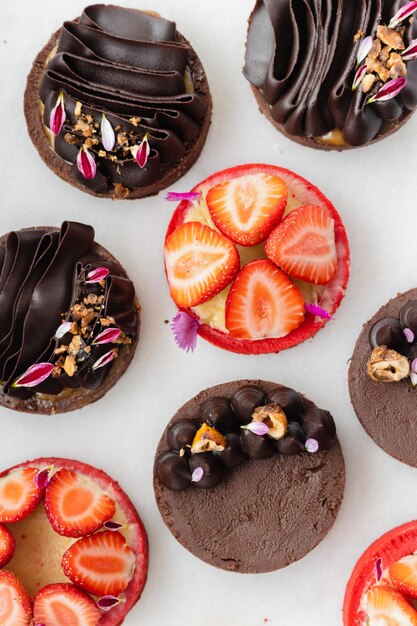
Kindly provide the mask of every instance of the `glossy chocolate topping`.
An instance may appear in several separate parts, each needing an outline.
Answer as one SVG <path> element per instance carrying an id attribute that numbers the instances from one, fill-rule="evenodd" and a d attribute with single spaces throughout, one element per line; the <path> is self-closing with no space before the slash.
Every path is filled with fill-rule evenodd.
<path id="1" fill-rule="evenodd" d="M 371 91 L 365 94 L 361 88 L 352 90 L 357 54 L 361 38 L 365 36 L 374 37 L 379 24 L 387 25 L 404 2 L 391 0 L 258 0 L 249 25 L 244 73 L 249 82 L 262 93 L 262 97 L 269 106 L 272 119 L 279 124 L 288 135 L 311 139 L 322 137 L 336 130 L 342 131 L 346 145 L 359 146 L 371 142 L 382 130 L 384 123 L 398 120 L 417 107 L 417 63 L 413 60 L 407 64 L 407 85 L 396 98 L 383 102 L 366 103 L 370 96 L 374 95 L 383 84 L 378 80 Z M 417 37 L 417 21 L 405 22 L 404 42 L 406 47 Z"/>
<path id="2" fill-rule="evenodd" d="M 208 109 L 207 99 L 194 91 L 189 65 L 190 47 L 177 32 L 175 24 L 155 15 L 110 5 L 87 6 L 79 20 L 65 22 L 61 30 L 57 50 L 46 67 L 40 87 L 40 95 L 44 108 L 44 123 L 49 129 L 51 112 L 55 107 L 59 94 L 63 91 L 66 120 L 60 132 L 55 138 L 54 149 L 61 158 L 73 164 L 73 176 L 96 193 L 106 193 L 112 185 L 120 184 L 129 189 L 145 187 L 159 180 L 164 171 L 182 158 L 188 146 L 197 136 Z M 97 173 L 92 180 L 85 179 L 77 168 L 76 158 L 87 136 L 95 142 L 88 146 L 97 164 Z M 106 151 L 102 143 L 100 129 L 103 112 L 115 131 L 116 143 L 112 150 Z M 151 151 L 145 168 L 139 167 L 130 148 L 139 144 L 147 133 Z M 84 135 L 85 124 L 92 117 L 93 135 Z"/>
<path id="3" fill-rule="evenodd" d="M 101 259 L 95 248 L 94 229 L 90 226 L 74 222 L 64 222 L 60 230 L 36 228 L 9 233 L 0 247 L 0 378 L 4 394 L 25 400 L 37 393 L 56 395 L 66 388 L 95 389 L 102 383 L 112 367 L 112 362 L 102 367 L 92 369 L 100 358 L 114 348 L 116 354 L 124 347 L 116 342 L 94 345 L 94 339 L 106 328 L 119 328 L 126 344 L 137 335 L 137 311 L 134 305 L 135 293 L 133 285 L 121 272 L 121 268 Z M 13 382 L 30 367 L 39 362 L 52 362 L 56 367 L 51 376 L 35 387 L 12 387 Z M 87 283 L 87 274 L 99 266 L 109 270 L 109 276 L 99 283 Z M 64 321 L 72 321 L 72 329 L 60 338 L 55 338 L 56 331 Z M 70 361 L 74 366 L 74 372 L 58 363 L 71 353 Z M 67 350 L 69 343 L 77 348 Z"/>

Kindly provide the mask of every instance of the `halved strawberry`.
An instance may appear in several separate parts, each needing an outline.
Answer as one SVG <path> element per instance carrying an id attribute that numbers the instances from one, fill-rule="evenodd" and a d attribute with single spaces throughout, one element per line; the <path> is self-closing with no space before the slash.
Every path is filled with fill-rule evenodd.
<path id="1" fill-rule="evenodd" d="M 4 524 L 0 524 L 0 568 L 4 567 L 12 558 L 15 550 L 16 543 L 12 533 Z"/>
<path id="2" fill-rule="evenodd" d="M 7 523 L 11 523 L 16 522 L 30 515 L 37 507 L 43 496 L 43 490 L 38 487 L 35 483 L 35 478 L 38 473 L 38 469 L 31 467 L 12 470 L 0 478 L 0 522 Z"/>
<path id="3" fill-rule="evenodd" d="M 389 576 L 392 583 L 399 591 L 413 598 L 417 598 L 417 554 L 411 554 L 391 564 L 389 568 Z"/>
<path id="4" fill-rule="evenodd" d="M 65 553 L 62 559 L 62 565 L 65 575 L 74 583 L 89 593 L 97 596 L 112 595 L 116 596 L 126 589 L 132 577 L 136 560 L 134 552 L 127 544 L 122 534 L 117 531 L 104 531 L 79 540 L 72 545 Z"/>
<path id="5" fill-rule="evenodd" d="M 368 621 L 366 622 L 368 626 L 380 626 L 384 624 L 391 626 L 417 626 L 417 613 L 400 592 L 388 586 L 383 585 L 377 586 L 370 589 L 366 596 L 365 605 L 365 609 Z"/>
<path id="6" fill-rule="evenodd" d="M 211 188 L 207 193 L 206 200 L 212 220 L 222 233 L 234 242 L 243 246 L 253 246 L 262 242 L 282 218 L 287 204 L 287 185 L 282 178 L 264 173 L 255 173 L 234 178 L 221 183 Z"/>
<path id="7" fill-rule="evenodd" d="M 32 603 L 30 598 L 20 581 L 15 575 L 3 569 L 0 573 L 0 622 L 1 626 L 26 626 L 32 623 Z"/>
<path id="8" fill-rule="evenodd" d="M 265 250 L 268 257 L 291 276 L 315 284 L 324 285 L 334 278 L 337 268 L 337 254 L 335 240 L 335 224 L 326 208 L 314 205 L 305 205 L 293 210 L 272 232 L 265 245 Z"/>
<path id="9" fill-rule="evenodd" d="M 226 327 L 233 336 L 247 339 L 258 340 L 267 337 L 281 337 L 286 335 L 301 324 L 304 319 L 305 310 L 304 299 L 296 287 L 281 270 L 269 260 L 255 260 L 243 267 L 232 286 L 226 302 Z"/>
<path id="10" fill-rule="evenodd" d="M 35 624 L 39 624 L 45 626 L 97 626 L 101 616 L 101 613 L 92 598 L 73 585 L 61 583 L 49 585 L 41 589 L 36 596 L 34 602 L 34 618 Z"/>
<path id="11" fill-rule="evenodd" d="M 102 527 L 104 523 L 112 518 L 116 508 L 114 500 L 107 495 L 96 483 L 84 475 L 67 469 L 60 469 L 53 477 L 46 489 L 45 496 L 45 509 L 51 525 L 58 534 L 69 537 L 82 537 L 92 533 Z"/>
<path id="12" fill-rule="evenodd" d="M 178 307 L 188 307 L 200 304 L 210 299 L 225 288 L 232 281 L 240 266 L 239 254 L 234 244 L 225 237 L 208 226 L 195 222 L 188 222 L 177 229 L 167 237 L 165 244 L 165 264 L 171 295 Z"/>

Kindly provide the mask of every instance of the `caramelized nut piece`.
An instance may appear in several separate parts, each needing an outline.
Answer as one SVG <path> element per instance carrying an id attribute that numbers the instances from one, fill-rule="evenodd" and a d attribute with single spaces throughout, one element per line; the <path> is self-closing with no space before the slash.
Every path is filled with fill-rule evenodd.
<path id="1" fill-rule="evenodd" d="M 199 430 L 196 433 L 191 446 L 191 453 L 193 454 L 207 452 L 222 452 L 226 446 L 226 438 L 217 430 L 207 424 L 203 424 Z"/>
<path id="2" fill-rule="evenodd" d="M 376 76 L 372 74 L 368 74 L 363 78 L 362 83 L 362 89 L 363 93 L 368 93 L 373 86 L 376 80 L 377 80 Z"/>
<path id="3" fill-rule="evenodd" d="M 398 382 L 408 377 L 410 372 L 410 365 L 407 358 L 399 353 L 384 346 L 377 346 L 373 351 L 370 359 L 367 365 L 367 370 L 368 374 L 374 381 L 387 383 Z"/>
<path id="4" fill-rule="evenodd" d="M 374 38 L 372 47 L 368 55 L 371 59 L 376 59 L 380 55 L 382 46 L 381 47 L 381 42 L 379 39 L 375 39 Z"/>
<path id="5" fill-rule="evenodd" d="M 268 404 L 268 405 L 257 407 L 252 415 L 252 421 L 257 422 L 261 422 L 265 424 L 269 427 L 268 436 L 276 440 L 282 439 L 285 435 L 287 431 L 287 419 L 285 413 L 278 404 Z"/>
<path id="6" fill-rule="evenodd" d="M 404 50 L 405 48 L 404 42 L 402 36 L 397 31 L 393 29 L 389 29 L 387 26 L 379 25 L 377 29 L 377 36 L 381 41 L 392 49 L 400 50 Z"/>
<path id="7" fill-rule="evenodd" d="M 367 69 L 369 73 L 377 73 L 382 81 L 385 82 L 389 79 L 390 76 L 389 71 L 380 61 L 372 59 L 368 56 L 366 60 Z"/>
<path id="8" fill-rule="evenodd" d="M 72 377 L 75 373 L 77 369 L 77 364 L 76 366 L 75 358 L 72 356 L 67 356 L 64 363 L 64 370 L 66 374 L 70 377 Z"/>

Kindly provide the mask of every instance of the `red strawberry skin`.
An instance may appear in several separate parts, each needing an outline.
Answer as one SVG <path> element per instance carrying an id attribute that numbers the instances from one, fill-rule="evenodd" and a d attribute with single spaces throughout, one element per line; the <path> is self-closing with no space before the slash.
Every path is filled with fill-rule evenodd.
<path id="1" fill-rule="evenodd" d="M 5 525 L 0 523 L 0 568 L 2 568 L 10 561 L 13 556 L 15 549 L 16 544 L 12 533 Z"/>
<path id="2" fill-rule="evenodd" d="M 350 274 L 350 251 L 346 232 L 342 221 L 334 206 L 322 192 L 308 181 L 289 170 L 272 165 L 260 164 L 249 164 L 226 169 L 211 176 L 194 187 L 192 191 L 202 192 L 233 177 L 262 172 L 275 176 L 281 177 L 290 185 L 301 188 L 305 194 L 305 203 L 314 204 L 326 207 L 335 224 L 335 238 L 338 261 L 338 265 L 335 277 L 327 286 L 321 299 L 319 305 L 332 316 L 339 306 L 345 294 Z M 257 354 L 276 353 L 293 347 L 309 339 L 322 329 L 329 320 L 307 314 L 303 323 L 299 327 L 283 338 L 263 339 L 255 341 L 233 337 L 206 324 L 202 324 L 199 329 L 199 335 L 216 346 L 231 352 L 242 354 Z M 174 213 L 167 230 L 167 236 L 186 220 L 191 204 L 187 201 L 182 201 Z M 192 316 L 197 317 L 190 309 L 182 309 Z"/>
<path id="3" fill-rule="evenodd" d="M 17 598 L 22 611 L 21 619 L 19 619 L 19 623 L 12 626 L 29 626 L 32 622 L 32 602 L 30 598 L 19 579 L 12 573 L 5 570 L 0 570 L 0 583 L 11 589 L 13 596 L 13 603 L 16 602 L 15 598 Z M 5 624 L 2 619 L 2 624 Z M 8 623 L 11 622 L 9 618 Z"/>
<path id="4" fill-rule="evenodd" d="M 362 596 L 376 583 L 375 568 L 376 561 L 381 558 L 381 567 L 383 571 L 392 563 L 410 554 L 414 553 L 417 549 L 417 521 L 411 521 L 388 532 L 378 539 L 365 551 L 356 564 L 346 587 L 343 610 L 343 626 L 363 626 L 366 617 L 361 606 Z"/>
<path id="5" fill-rule="evenodd" d="M 49 585 L 41 589 L 36 596 L 34 600 L 34 618 L 35 624 L 42 624 L 47 621 L 50 614 L 47 608 L 49 601 L 55 601 L 61 598 L 68 598 L 71 607 L 72 602 L 81 604 L 82 610 L 83 623 L 87 622 L 93 626 L 100 624 L 100 611 L 92 598 L 73 585 L 64 583 L 58 583 Z M 79 614 L 78 609 L 77 614 L 79 619 L 82 619 Z"/>

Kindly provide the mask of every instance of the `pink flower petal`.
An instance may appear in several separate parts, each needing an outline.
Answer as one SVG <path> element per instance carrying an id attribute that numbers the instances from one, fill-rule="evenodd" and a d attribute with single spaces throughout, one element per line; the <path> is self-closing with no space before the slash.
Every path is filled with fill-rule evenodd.
<path id="1" fill-rule="evenodd" d="M 34 387 L 38 385 L 48 378 L 52 372 L 54 368 L 54 364 L 47 362 L 39 363 L 32 366 L 27 369 L 26 372 L 17 378 L 12 385 L 13 388 L 17 388 L 24 387 L 29 388 Z"/>
<path id="2" fill-rule="evenodd" d="M 317 440 L 312 438 L 308 438 L 305 443 L 305 447 L 306 451 L 312 454 L 317 453 L 319 449 L 319 444 Z"/>
<path id="3" fill-rule="evenodd" d="M 59 134 L 65 121 L 66 117 L 64 102 L 64 95 L 62 91 L 58 95 L 57 101 L 55 106 L 51 112 L 50 117 L 50 128 L 55 136 Z"/>
<path id="4" fill-rule="evenodd" d="M 135 155 L 136 161 L 140 168 L 144 168 L 147 164 L 150 152 L 150 147 L 148 139 L 148 134 L 147 132 L 138 147 Z"/>
<path id="5" fill-rule="evenodd" d="M 92 343 L 97 345 L 111 343 L 115 342 L 120 336 L 122 331 L 117 328 L 107 328 L 98 335 Z"/>
<path id="6" fill-rule="evenodd" d="M 197 467 L 193 472 L 191 478 L 191 482 L 196 483 L 196 482 L 200 482 L 204 474 L 204 471 L 202 467 Z"/>
<path id="7" fill-rule="evenodd" d="M 391 20 L 389 24 L 389 28 L 393 29 L 403 21 L 412 15 L 417 9 L 417 1 L 413 1 L 409 2 L 402 7 L 394 16 Z"/>
<path id="8" fill-rule="evenodd" d="M 192 352 L 196 349 L 198 331 L 201 325 L 200 321 L 184 312 L 178 312 L 174 317 L 172 321 L 171 328 L 178 346 L 187 352 Z"/>
<path id="9" fill-rule="evenodd" d="M 416 374 L 417 374 L 417 358 L 413 360 L 411 364 L 411 371 Z"/>
<path id="10" fill-rule="evenodd" d="M 103 146 L 106 151 L 112 151 L 114 147 L 116 139 L 115 137 L 115 133 L 111 124 L 105 115 L 103 113 L 101 124 L 101 137 Z"/>
<path id="11" fill-rule="evenodd" d="M 79 152 L 77 158 L 77 165 L 78 169 L 84 177 L 86 179 L 95 179 L 97 169 L 95 160 L 90 151 L 86 147 L 82 147 Z"/>
<path id="12" fill-rule="evenodd" d="M 354 78 L 352 86 L 352 91 L 354 91 L 358 88 L 366 74 L 367 74 L 367 67 L 366 65 L 362 65 L 356 72 Z"/>
<path id="13" fill-rule="evenodd" d="M 405 337 L 408 343 L 413 343 L 415 339 L 415 337 L 414 333 L 411 329 L 407 328 L 406 327 L 403 331 Z"/>
<path id="14" fill-rule="evenodd" d="M 165 196 L 166 201 L 179 202 L 183 200 L 189 201 L 193 201 L 197 200 L 201 198 L 201 193 L 199 192 L 189 192 L 183 193 L 171 192 L 167 192 Z"/>
<path id="15" fill-rule="evenodd" d="M 97 601 L 97 606 L 102 610 L 107 612 L 116 606 L 125 601 L 124 599 L 115 597 L 111 595 L 107 595 L 102 597 Z"/>
<path id="16" fill-rule="evenodd" d="M 417 372 L 416 374 L 413 370 L 410 374 L 410 378 L 412 386 L 415 387 L 417 384 Z"/>
<path id="17" fill-rule="evenodd" d="M 96 370 L 107 365 L 115 359 L 117 355 L 114 350 L 111 350 L 98 359 L 92 366 L 92 370 Z"/>
<path id="18" fill-rule="evenodd" d="M 49 485 L 53 468 L 52 467 L 48 467 L 43 470 L 40 471 L 35 475 L 34 480 L 35 485 L 40 489 L 44 489 Z"/>
<path id="19" fill-rule="evenodd" d="M 112 531 L 116 531 L 126 527 L 126 525 L 110 520 L 104 523 L 104 527 L 108 530 Z"/>
<path id="20" fill-rule="evenodd" d="M 382 566 L 382 559 L 380 558 L 378 558 L 375 563 L 375 577 L 377 582 L 379 582 L 382 576 L 383 571 Z"/>
<path id="21" fill-rule="evenodd" d="M 98 267 L 88 273 L 86 277 L 85 283 L 90 284 L 97 283 L 105 279 L 110 273 L 109 269 L 108 269 L 104 267 Z"/>
<path id="22" fill-rule="evenodd" d="M 70 322 L 63 322 L 58 328 L 55 333 L 54 337 L 58 339 L 61 339 L 66 333 L 70 332 L 70 331 L 72 327 L 72 323 Z"/>
<path id="23" fill-rule="evenodd" d="M 372 48 L 373 44 L 373 40 L 371 36 L 368 36 L 363 39 L 362 40 L 359 46 L 357 54 L 357 65 L 359 66 L 362 62 L 368 55 Z"/>
<path id="24" fill-rule="evenodd" d="M 407 83 L 406 77 L 401 77 L 389 81 L 373 96 L 367 100 L 367 104 L 375 102 L 382 102 L 387 101 L 394 98 L 403 90 Z"/>
<path id="25" fill-rule="evenodd" d="M 328 319 L 333 320 L 334 318 L 326 311 L 317 305 L 305 302 L 305 310 L 309 313 L 316 316 L 326 319 Z"/>
<path id="26" fill-rule="evenodd" d="M 258 436 L 262 436 L 266 435 L 269 431 L 269 428 L 265 423 L 261 422 L 253 422 L 240 428 L 247 430 Z"/>
<path id="27" fill-rule="evenodd" d="M 407 48 L 406 50 L 401 53 L 402 58 L 404 61 L 408 61 L 413 60 L 417 58 L 417 39 L 414 39 L 411 43 Z"/>

